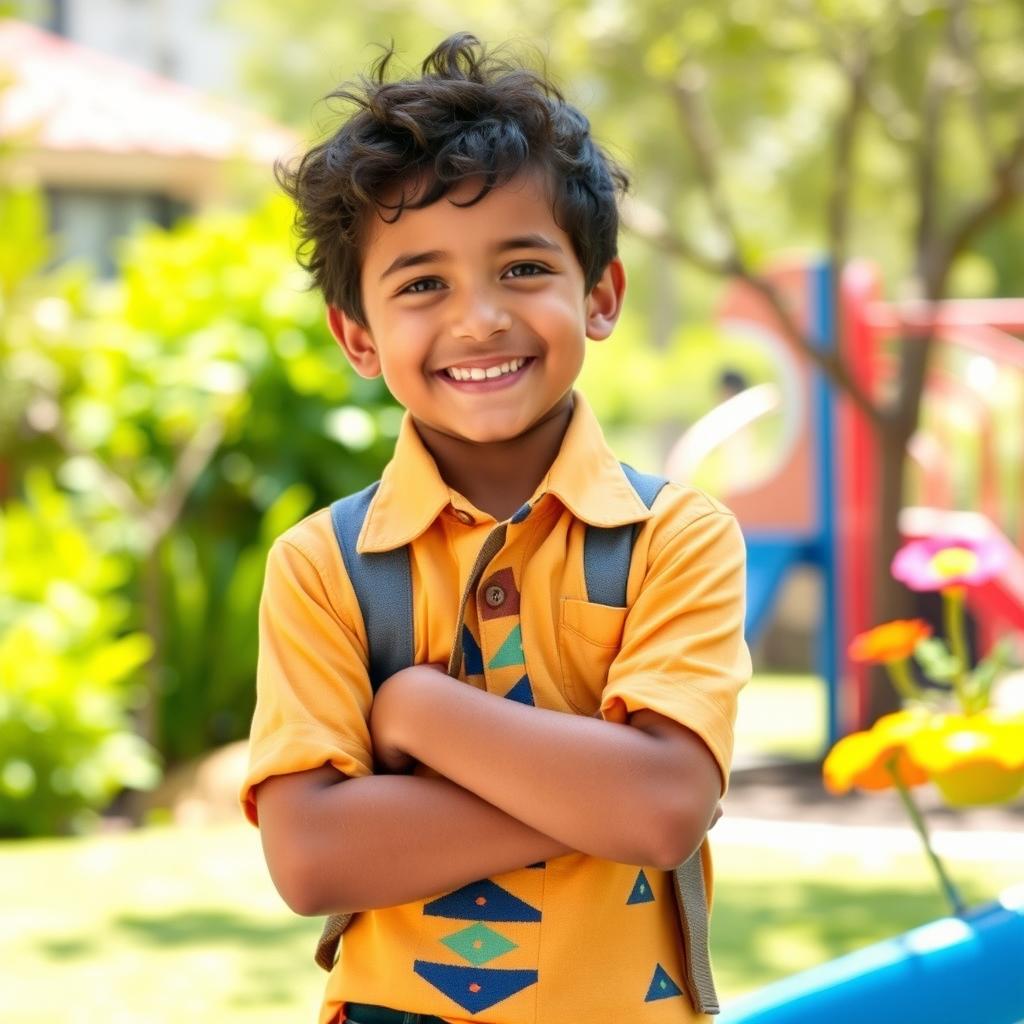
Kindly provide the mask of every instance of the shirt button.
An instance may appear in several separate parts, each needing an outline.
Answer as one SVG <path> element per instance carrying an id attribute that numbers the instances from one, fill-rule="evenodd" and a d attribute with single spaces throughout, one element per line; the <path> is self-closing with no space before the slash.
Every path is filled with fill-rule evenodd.
<path id="1" fill-rule="evenodd" d="M 454 509 L 453 512 L 456 518 L 465 525 L 475 525 L 475 518 L 470 514 L 460 509 Z"/>
<path id="2" fill-rule="evenodd" d="M 496 584 L 486 587 L 485 596 L 486 603 L 493 608 L 497 608 L 503 604 L 506 598 L 506 594 L 504 589 Z"/>

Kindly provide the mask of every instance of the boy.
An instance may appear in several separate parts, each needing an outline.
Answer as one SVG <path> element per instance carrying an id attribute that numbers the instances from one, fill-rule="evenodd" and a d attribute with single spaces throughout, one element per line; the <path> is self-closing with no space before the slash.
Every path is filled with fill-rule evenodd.
<path id="1" fill-rule="evenodd" d="M 336 91 L 359 108 L 332 138 L 311 150 L 281 182 L 296 200 L 310 268 L 327 301 L 330 330 L 359 375 L 383 378 L 406 412 L 396 448 L 359 530 L 360 556 L 407 548 L 412 581 L 415 663 L 371 689 L 367 629 L 326 508 L 280 536 L 269 555 L 261 607 L 258 697 L 242 803 L 260 833 L 271 877 L 287 904 L 300 915 L 355 914 L 328 982 L 319 1022 L 483 1021 L 487 1024 L 609 1024 L 701 1021 L 684 957 L 671 870 L 700 849 L 705 883 L 711 880 L 705 839 L 728 777 L 736 694 L 751 670 L 743 635 L 744 548 L 734 516 L 701 492 L 668 484 L 648 508 L 606 445 L 588 405 L 573 389 L 588 341 L 608 338 L 622 309 L 626 275 L 616 252 L 616 191 L 627 179 L 591 140 L 587 121 L 541 76 L 491 56 L 468 34 L 447 39 L 426 59 L 421 79 L 385 83 L 387 56 L 358 90 Z M 587 600 L 583 549 L 590 530 L 636 524 L 624 608 Z"/>

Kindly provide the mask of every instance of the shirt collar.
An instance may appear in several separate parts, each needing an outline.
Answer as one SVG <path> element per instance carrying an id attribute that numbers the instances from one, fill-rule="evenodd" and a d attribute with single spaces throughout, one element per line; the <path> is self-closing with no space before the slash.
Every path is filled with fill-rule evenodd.
<path id="1" fill-rule="evenodd" d="M 529 503 L 531 506 L 548 492 L 555 496 L 577 517 L 591 526 L 608 527 L 644 521 L 652 516 L 628 481 L 617 459 L 608 447 L 593 411 L 580 393 L 574 391 L 574 409 L 558 454 Z M 378 489 L 371 502 L 356 548 L 361 553 L 387 551 L 408 544 L 424 533 L 451 501 L 451 492 L 439 474 L 437 466 L 415 428 L 409 412 L 403 418 L 393 457 L 386 467 Z"/>
<path id="2" fill-rule="evenodd" d="M 574 393 L 574 410 L 560 449 L 547 475 L 531 503 L 544 492 L 551 492 L 579 519 L 595 527 L 610 527 L 640 522 L 650 518 L 651 514 L 630 484 L 618 460 L 608 446 L 596 417 L 588 403 L 579 391 Z"/>

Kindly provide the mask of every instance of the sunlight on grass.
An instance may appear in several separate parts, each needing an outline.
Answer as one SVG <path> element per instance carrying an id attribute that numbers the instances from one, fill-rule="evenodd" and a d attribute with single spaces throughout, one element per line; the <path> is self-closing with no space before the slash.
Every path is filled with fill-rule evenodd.
<path id="1" fill-rule="evenodd" d="M 267 876 L 256 831 L 244 826 L 201 829 L 153 828 L 134 833 L 79 839 L 0 843 L 0 956 L 4 1024 L 94 1024 L 179 1024 L 273 1024 L 314 1021 L 325 976 L 311 961 L 321 920 L 297 918 L 281 902 Z M 945 912 L 920 855 L 887 856 L 875 846 L 838 857 L 805 851 L 722 843 L 716 849 L 716 898 L 713 928 L 715 964 L 722 995 L 728 999 L 766 982 L 914 926 Z M 1009 863 L 949 862 L 971 900 L 983 901 L 1022 876 L 1021 868 Z"/>
<path id="2" fill-rule="evenodd" d="M 851 851 L 841 855 L 796 847 L 791 850 L 714 843 L 716 870 L 715 902 L 712 930 L 716 972 L 724 999 L 733 998 L 774 980 L 895 935 L 949 913 L 923 852 L 891 853 L 876 839 L 855 841 L 856 830 L 851 830 Z M 994 899 L 999 892 L 1024 879 L 1024 869 L 1009 861 L 986 861 L 981 857 L 972 860 L 947 858 L 947 864 L 970 906 Z"/>
<path id="3" fill-rule="evenodd" d="M 152 829 L 120 836 L 0 844 L 0 955 L 4 964 L 3 995 L 5 1024 L 32 1024 L 56 1020 L 69 1024 L 103 1021 L 107 1024 L 237 1021 L 276 1024 L 286 1019 L 313 1021 L 324 976 L 310 958 L 321 923 L 295 917 L 282 904 L 267 876 L 256 831 L 232 827 L 199 831 Z"/>
<path id="4" fill-rule="evenodd" d="M 767 756 L 807 760 L 823 756 L 826 739 L 826 696 L 824 682 L 819 677 L 806 675 L 782 675 L 758 673 L 740 694 L 736 725 L 736 763 L 754 758 Z"/>

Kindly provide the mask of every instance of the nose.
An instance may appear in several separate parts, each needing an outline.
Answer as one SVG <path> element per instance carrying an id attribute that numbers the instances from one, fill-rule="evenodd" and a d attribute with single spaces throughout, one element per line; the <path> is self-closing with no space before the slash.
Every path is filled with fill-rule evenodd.
<path id="1" fill-rule="evenodd" d="M 454 314 L 450 328 L 454 337 L 478 341 L 485 341 L 510 329 L 512 322 L 511 314 L 498 296 L 491 290 L 484 287 L 465 291 L 461 301 L 453 305 Z"/>

